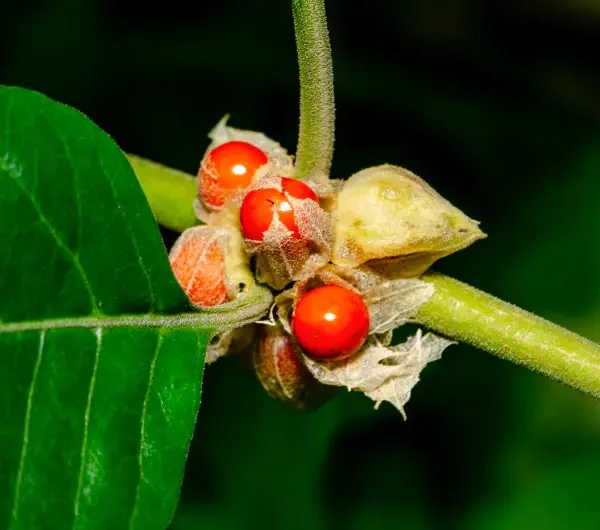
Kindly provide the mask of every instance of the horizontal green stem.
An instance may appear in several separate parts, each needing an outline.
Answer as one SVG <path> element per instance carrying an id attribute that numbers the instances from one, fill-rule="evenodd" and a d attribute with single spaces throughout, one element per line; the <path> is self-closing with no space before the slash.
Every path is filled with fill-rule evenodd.
<path id="1" fill-rule="evenodd" d="M 180 232 L 198 223 L 194 212 L 193 205 L 196 195 L 196 181 L 193 176 L 131 154 L 126 154 L 128 159 L 142 187 L 157 221 L 162 225 L 173 230 Z"/>
<path id="2" fill-rule="evenodd" d="M 6 323 L 0 322 L 0 335 L 4 334 L 57 329 L 76 328 L 92 329 L 97 328 L 121 328 L 125 327 L 148 328 L 187 328 L 210 329 L 216 333 L 255 322 L 267 314 L 271 306 L 273 298 L 271 292 L 264 286 L 255 286 L 252 290 L 231 302 L 217 306 L 193 312 L 170 315 L 152 314 L 126 315 L 113 316 L 95 315 L 35 321 L 24 321 L 12 323 Z"/>
<path id="3" fill-rule="evenodd" d="M 505 359 L 524 366 L 596 397 L 600 397 L 600 346 L 561 327 L 458 281 L 440 274 L 429 273 L 421 279 L 434 285 L 435 292 L 431 299 L 420 308 L 417 319 L 430 329 L 446 336 L 472 345 Z"/>
<path id="4" fill-rule="evenodd" d="M 324 0 L 292 0 L 292 6 L 298 56 L 300 84 L 300 124 L 298 146 L 296 158 L 296 172 L 299 177 L 323 178 L 329 176 L 333 153 L 335 113 L 331 51 L 327 27 Z"/>

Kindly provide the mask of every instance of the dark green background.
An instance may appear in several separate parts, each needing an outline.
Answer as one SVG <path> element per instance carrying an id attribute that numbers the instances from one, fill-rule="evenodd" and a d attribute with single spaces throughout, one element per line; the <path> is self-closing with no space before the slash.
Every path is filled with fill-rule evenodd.
<path id="1" fill-rule="evenodd" d="M 437 268 L 600 341 L 600 73 L 595 51 L 600 44 L 600 3 L 544 0 L 378 0 L 361 3 L 333 0 L 327 2 L 334 55 L 338 120 L 334 176 L 344 177 L 366 166 L 387 162 L 405 166 L 420 175 L 469 215 L 481 221 L 490 238 L 441 262 Z M 267 397 L 250 372 L 231 359 L 207 368 L 202 406 L 188 464 L 180 507 L 173 529 L 335 529 L 600 530 L 600 403 L 472 348 L 450 347 L 442 360 L 427 368 L 407 409 L 407 423 L 388 405 L 374 413 L 368 399 L 344 393 L 315 414 L 288 411 Z M 127 150 L 194 173 L 207 144 L 206 134 L 224 113 L 231 113 L 233 126 L 261 130 L 294 150 L 297 126 L 297 72 L 290 6 L 282 0 L 209 2 L 165 1 L 159 3 L 89 0 L 3 1 L 0 37 L 0 83 L 33 88 L 85 112 Z"/>

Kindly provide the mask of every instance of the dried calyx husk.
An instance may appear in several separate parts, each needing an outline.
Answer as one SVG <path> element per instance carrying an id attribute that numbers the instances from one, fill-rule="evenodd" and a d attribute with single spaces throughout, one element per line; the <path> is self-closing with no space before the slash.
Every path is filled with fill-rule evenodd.
<path id="1" fill-rule="evenodd" d="M 327 400 L 338 386 L 362 392 L 375 402 L 376 409 L 382 401 L 388 401 L 404 415 L 404 407 L 424 367 L 439 358 L 451 341 L 420 330 L 403 344 L 391 345 L 393 330 L 414 319 L 419 309 L 434 293 L 434 286 L 418 279 L 437 259 L 457 251 L 486 236 L 472 220 L 442 197 L 424 181 L 406 169 L 388 164 L 361 170 L 346 180 L 303 180 L 318 196 L 319 202 L 287 196 L 299 230 L 296 234 L 274 214 L 271 224 L 260 241 L 244 239 L 240 225 L 240 207 L 247 193 L 260 188 L 273 188 L 283 193 L 281 177 L 294 177 L 293 159 L 280 144 L 260 133 L 228 127 L 226 115 L 211 132 L 208 152 L 227 141 L 238 140 L 253 144 L 268 156 L 269 162 L 258 170 L 250 187 L 236 192 L 218 212 L 208 210 L 197 200 L 195 207 L 198 218 L 216 235 L 225 258 L 227 292 L 230 298 L 239 296 L 256 281 L 269 285 L 275 292 L 275 301 L 267 320 L 222 334 L 208 347 L 207 362 L 212 362 L 226 353 L 245 351 L 250 356 L 257 378 L 271 396 L 297 409 L 309 410 Z M 365 343 L 355 354 L 341 361 L 326 361 L 309 358 L 296 346 L 291 324 L 296 304 L 304 294 L 317 287 L 331 283 L 358 292 L 369 310 L 369 331 Z"/>
<path id="2" fill-rule="evenodd" d="M 173 272 L 176 278 L 192 304 L 202 307 L 208 307 L 224 303 L 232 299 L 226 280 L 224 257 L 225 253 L 226 234 L 225 230 L 216 230 L 207 226 L 195 226 L 184 231 L 173 246 L 170 252 L 169 257 Z"/>
<path id="3" fill-rule="evenodd" d="M 316 379 L 325 384 L 345 387 L 349 390 L 361 391 L 375 402 L 375 409 L 386 400 L 398 409 L 406 419 L 404 407 L 408 401 L 412 390 L 419 380 L 420 374 L 428 363 L 439 359 L 444 349 L 454 343 L 430 332 L 423 336 L 420 330 L 406 342 L 393 346 L 386 346 L 374 339 L 369 340 L 357 355 L 346 360 L 335 362 L 318 362 L 304 356 L 304 364 Z"/>
<path id="4" fill-rule="evenodd" d="M 290 336 L 292 332 L 291 320 L 295 304 L 305 293 L 318 286 L 333 284 L 351 289 L 360 294 L 367 305 L 370 318 L 369 338 L 359 352 L 348 359 L 328 362 L 312 359 L 305 355 L 301 355 L 302 362 L 315 378 L 323 384 L 337 386 L 364 393 L 376 402 L 376 408 L 382 401 L 388 401 L 405 416 L 404 407 L 409 398 L 411 390 L 418 381 L 421 372 L 428 363 L 440 358 L 442 351 L 453 342 L 429 333 L 422 337 L 420 330 L 404 344 L 391 346 L 392 330 L 412 321 L 421 305 L 433 295 L 433 286 L 416 278 L 388 278 L 384 275 L 362 267 L 357 268 L 338 266 L 329 264 L 309 279 L 298 282 L 275 298 L 277 320 Z"/>
<path id="5" fill-rule="evenodd" d="M 312 410 L 320 406 L 332 397 L 336 391 L 335 387 L 324 384 L 317 380 L 305 366 L 302 359 L 302 354 L 295 345 L 291 337 L 279 323 L 273 326 L 261 326 L 258 339 L 255 344 L 253 354 L 253 367 L 259 381 L 270 396 L 293 408 L 300 410 Z"/>
<path id="6" fill-rule="evenodd" d="M 183 289 L 189 294 L 189 288 L 193 286 L 194 279 L 199 275 L 206 276 L 206 270 L 213 267 L 216 252 L 207 252 L 207 250 L 217 250 L 222 266 L 215 270 L 213 274 L 203 279 L 207 284 L 204 288 L 213 290 L 218 289 L 226 291 L 226 295 L 219 303 L 230 301 L 252 288 L 256 281 L 244 253 L 241 235 L 239 230 L 236 226 L 236 215 L 229 209 L 221 211 L 211 218 L 211 224 L 192 227 L 185 230 L 173 246 L 170 252 L 170 257 L 173 269 L 179 264 L 185 264 L 186 268 L 190 270 L 185 280 L 179 279 Z M 201 304 L 195 304 L 202 307 L 215 304 Z M 186 251 L 185 255 L 181 254 Z"/>
<path id="7" fill-rule="evenodd" d="M 370 319 L 370 334 L 383 335 L 408 322 L 415 316 L 420 306 L 428 300 L 433 294 L 433 285 L 414 278 L 407 279 L 401 278 L 390 279 L 380 273 L 362 267 L 354 268 L 329 264 L 316 271 L 311 277 L 294 283 L 292 287 L 278 294 L 275 299 L 275 304 L 278 318 L 286 330 L 291 334 L 291 326 L 290 322 L 294 307 L 298 300 L 307 292 L 319 286 L 331 284 L 351 289 L 361 295 L 368 307 Z"/>
<path id="8" fill-rule="evenodd" d="M 228 203 L 222 210 L 210 216 L 209 223 L 206 227 L 222 234 L 222 246 L 224 251 L 225 279 L 231 299 L 236 298 L 251 290 L 255 284 L 256 280 L 250 268 L 248 260 L 243 249 L 243 240 L 239 226 L 239 218 L 234 204 Z M 238 354 L 243 353 L 250 348 L 256 335 L 255 326 L 250 325 L 240 328 L 236 328 L 224 332 L 216 336 L 207 347 L 205 363 L 210 364 L 226 354 Z"/>
<path id="9" fill-rule="evenodd" d="M 207 346 L 205 356 L 205 364 L 209 365 L 225 355 L 243 355 L 252 349 L 256 339 L 257 333 L 257 325 L 249 325 L 225 331 L 215 336 Z"/>
<path id="10" fill-rule="evenodd" d="M 216 300 L 218 304 L 231 301 L 251 290 L 256 283 L 255 279 L 243 250 L 243 242 L 240 232 L 235 209 L 228 207 L 209 217 L 210 224 L 197 226 L 186 229 L 180 236 L 170 251 L 171 264 L 176 277 L 193 304 L 200 308 L 217 305 L 211 302 Z M 250 345 L 254 336 L 253 325 L 226 331 L 214 337 L 207 347 L 205 359 L 206 364 L 210 364 L 225 354 L 242 352 Z M 199 303 L 190 291 L 194 289 L 203 291 L 200 301 L 209 303 Z M 184 269 L 185 275 L 177 271 Z"/>

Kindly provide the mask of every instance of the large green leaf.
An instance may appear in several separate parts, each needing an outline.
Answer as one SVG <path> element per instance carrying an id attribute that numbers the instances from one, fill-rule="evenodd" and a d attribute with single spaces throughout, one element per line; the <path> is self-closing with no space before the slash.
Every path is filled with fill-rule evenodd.
<path id="1" fill-rule="evenodd" d="M 0 87 L 0 529 L 124 528 L 161 529 L 170 522 L 178 498 L 184 464 L 199 404 L 204 351 L 209 338 L 219 329 L 261 316 L 270 301 L 265 291 L 212 312 L 191 312 L 186 298 L 173 277 L 157 227 L 136 178 L 124 155 L 109 137 L 78 112 L 30 91 Z"/>

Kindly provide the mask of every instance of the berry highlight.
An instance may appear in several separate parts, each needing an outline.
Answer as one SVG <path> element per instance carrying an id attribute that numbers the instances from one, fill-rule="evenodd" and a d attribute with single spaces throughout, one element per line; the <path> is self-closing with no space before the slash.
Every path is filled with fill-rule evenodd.
<path id="1" fill-rule="evenodd" d="M 222 144 L 211 150 L 202 162 L 198 175 L 199 193 L 202 200 L 207 207 L 214 209 L 220 209 L 224 204 L 237 190 L 246 189 L 252 184 L 257 170 L 268 162 L 268 157 L 262 150 L 249 143 L 241 141 L 231 141 Z"/>
<path id="2" fill-rule="evenodd" d="M 300 199 L 310 199 L 318 204 L 318 198 L 314 190 L 304 183 L 296 179 L 281 177 L 281 191 L 275 188 L 260 188 L 251 190 L 243 200 L 240 211 L 240 222 L 243 234 L 246 239 L 257 241 L 263 241 L 265 232 L 270 228 L 276 211 L 280 222 L 292 233 L 292 237 L 299 239 L 301 237 L 290 198 Z"/>
<path id="3" fill-rule="evenodd" d="M 357 352 L 365 342 L 369 330 L 370 320 L 368 310 L 362 298 L 355 292 L 347 288 L 336 285 L 325 285 L 314 289 L 308 292 L 300 298 L 295 307 L 292 319 L 292 330 L 297 343 L 306 355 L 318 360 L 328 361 L 345 359 Z"/>

